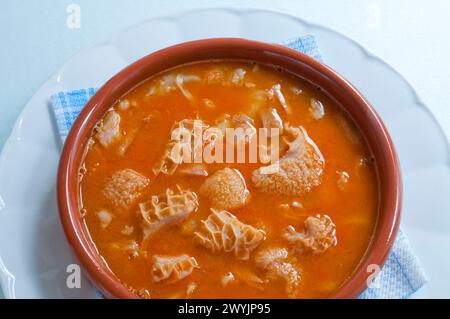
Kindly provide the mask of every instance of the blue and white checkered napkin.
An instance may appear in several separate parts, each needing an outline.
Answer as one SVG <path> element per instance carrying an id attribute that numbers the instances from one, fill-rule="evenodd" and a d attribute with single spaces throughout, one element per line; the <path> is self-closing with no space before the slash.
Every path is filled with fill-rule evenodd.
<path id="1" fill-rule="evenodd" d="M 398 234 L 391 253 L 386 263 L 376 279 L 371 286 L 359 297 L 364 299 L 373 298 L 406 298 L 411 295 L 426 283 L 426 278 L 421 268 L 417 258 L 413 252 L 404 233 L 400 230 Z M 96 91 L 95 87 L 79 90 L 67 92 L 59 92 L 51 97 L 51 102 L 59 133 L 63 142 L 67 136 L 71 126 L 81 110 Z M 306 35 L 290 41 L 282 43 L 289 47 L 304 53 L 322 62 L 320 51 L 314 36 L 310 35 Z"/>

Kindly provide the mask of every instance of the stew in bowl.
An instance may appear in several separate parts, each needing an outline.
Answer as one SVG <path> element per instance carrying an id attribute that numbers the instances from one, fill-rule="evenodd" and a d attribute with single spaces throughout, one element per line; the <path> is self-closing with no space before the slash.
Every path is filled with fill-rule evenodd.
<path id="1" fill-rule="evenodd" d="M 401 182 L 396 154 L 388 134 L 377 114 L 362 96 L 346 81 L 329 68 L 295 51 L 278 46 L 238 39 L 211 39 L 192 42 L 162 50 L 135 63 L 111 79 L 92 99 L 77 119 L 65 145 L 60 165 L 58 190 L 61 218 L 68 238 L 93 282 L 107 295 L 113 297 L 166 298 L 306 298 L 355 297 L 363 290 L 374 265 L 382 266 L 395 237 L 401 205 Z"/>

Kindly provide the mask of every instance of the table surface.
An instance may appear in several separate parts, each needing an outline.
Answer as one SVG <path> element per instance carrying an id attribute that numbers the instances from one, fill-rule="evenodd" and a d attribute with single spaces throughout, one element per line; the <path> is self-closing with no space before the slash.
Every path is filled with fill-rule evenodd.
<path id="1" fill-rule="evenodd" d="M 2 42 L 0 53 L 0 149 L 6 140 L 20 111 L 38 88 L 65 62 L 80 50 L 106 40 L 123 28 L 147 19 L 199 8 L 223 7 L 268 9 L 287 13 L 333 29 L 350 37 L 395 68 L 416 90 L 419 96 L 431 110 L 450 138 L 450 102 L 449 98 L 450 70 L 450 0 L 421 1 L 417 0 L 345 0 L 341 1 L 327 0 L 310 1 L 306 0 L 215 0 L 205 1 L 173 0 L 169 1 L 135 0 L 131 1 L 115 0 L 29 0 L 25 1 L 3 0 L 0 6 L 0 38 Z M 80 28 L 71 28 L 67 21 L 71 4 L 75 4 L 80 10 Z"/>

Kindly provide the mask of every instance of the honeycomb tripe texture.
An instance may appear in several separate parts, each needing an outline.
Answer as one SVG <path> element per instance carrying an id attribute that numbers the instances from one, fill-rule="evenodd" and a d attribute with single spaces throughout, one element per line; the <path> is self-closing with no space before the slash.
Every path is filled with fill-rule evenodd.
<path id="1" fill-rule="evenodd" d="M 139 204 L 139 210 L 138 215 L 145 239 L 149 236 L 163 227 L 177 224 L 181 222 L 198 209 L 199 204 L 196 193 L 188 190 L 184 190 L 177 186 L 175 191 L 169 188 L 163 194 L 157 195 L 153 195 L 150 200 Z"/>
<path id="2" fill-rule="evenodd" d="M 252 251 L 256 249 L 266 238 L 265 232 L 250 225 L 243 223 L 237 219 L 237 217 L 226 211 L 220 211 L 212 209 L 212 213 L 203 221 L 199 231 L 194 233 L 195 241 L 209 250 L 214 253 L 224 252 L 233 254 L 237 258 L 243 260 L 248 260 Z"/>
<path id="3" fill-rule="evenodd" d="M 172 257 L 153 255 L 152 277 L 155 282 L 162 282 L 171 283 L 185 278 L 190 275 L 195 268 L 199 268 L 198 264 L 195 258 L 187 255 L 183 255 Z"/>
<path id="4" fill-rule="evenodd" d="M 153 168 L 154 175 L 158 175 L 160 173 L 168 175 L 172 175 L 181 163 L 193 163 L 196 158 L 197 157 L 202 155 L 202 148 L 211 141 L 203 139 L 203 130 L 210 127 L 201 120 L 187 119 L 183 119 L 173 125 L 170 135 L 170 140 L 167 144 L 160 159 L 156 163 Z M 200 141 L 200 143 L 196 143 L 196 141 Z"/>

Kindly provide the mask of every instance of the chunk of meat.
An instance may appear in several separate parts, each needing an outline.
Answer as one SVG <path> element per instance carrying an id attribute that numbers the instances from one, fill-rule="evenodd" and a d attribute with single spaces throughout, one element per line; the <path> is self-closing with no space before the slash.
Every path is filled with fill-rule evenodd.
<path id="1" fill-rule="evenodd" d="M 226 76 L 227 70 L 224 68 L 218 67 L 214 67 L 216 68 L 212 68 L 206 72 L 206 74 L 204 80 L 207 84 L 220 84 L 224 85 L 226 81 Z"/>
<path id="2" fill-rule="evenodd" d="M 113 111 L 109 111 L 105 116 L 99 126 L 95 135 L 95 137 L 103 147 L 108 147 L 119 138 L 120 134 L 120 123 L 121 117 L 117 112 Z"/>
<path id="3" fill-rule="evenodd" d="M 240 113 L 232 116 L 225 114 L 219 118 L 215 122 L 215 127 L 222 133 L 221 137 L 226 136 L 231 139 L 237 139 L 237 141 L 243 141 L 247 143 L 254 137 L 257 132 L 257 130 L 254 125 L 254 120 L 246 114 Z M 232 135 L 227 135 L 226 128 L 231 128 L 236 129 L 228 133 Z"/>
<path id="4" fill-rule="evenodd" d="M 245 205 L 249 200 L 250 194 L 246 186 L 244 178 L 238 170 L 227 168 L 217 171 L 211 176 L 206 179 L 199 189 L 200 194 L 205 196 L 210 200 L 212 208 L 231 210 Z"/>
<path id="5" fill-rule="evenodd" d="M 195 241 L 209 250 L 214 253 L 222 252 L 231 253 L 237 258 L 243 260 L 248 260 L 250 257 L 250 253 L 260 245 L 266 238 L 265 232 L 250 225 L 242 223 L 233 215 L 226 211 L 217 211 L 212 208 L 212 213 L 204 222 L 203 220 L 199 232 L 194 232 L 194 237 Z"/>
<path id="6" fill-rule="evenodd" d="M 122 208 L 130 208 L 134 203 L 142 194 L 145 189 L 150 183 L 150 179 L 131 169 L 124 169 L 116 172 L 106 179 L 103 191 L 103 195 L 112 202 L 113 205 Z"/>
<path id="7" fill-rule="evenodd" d="M 237 135 L 238 139 L 245 140 L 245 142 L 249 142 L 256 133 L 257 131 L 254 125 L 254 123 L 253 119 L 245 114 L 236 114 L 231 117 L 231 124 L 234 129 L 240 129 L 239 131 L 235 130 L 235 133 L 238 133 L 242 135 Z"/>
<path id="8" fill-rule="evenodd" d="M 222 286 L 227 286 L 227 285 L 235 280 L 235 278 L 232 272 L 228 272 L 228 273 L 222 276 L 221 281 Z"/>
<path id="9" fill-rule="evenodd" d="M 198 176 L 207 177 L 209 174 L 206 166 L 202 164 L 186 164 L 186 166 L 182 168 L 180 168 L 178 172 L 183 175 L 192 176 Z"/>
<path id="10" fill-rule="evenodd" d="M 127 99 L 120 101 L 118 105 L 119 109 L 123 111 L 127 110 L 130 106 L 131 104 L 129 100 Z"/>
<path id="11" fill-rule="evenodd" d="M 139 204 L 139 210 L 138 215 L 144 235 L 144 241 L 149 236 L 163 227 L 177 224 L 185 220 L 189 215 L 197 210 L 199 205 L 197 195 L 191 191 L 183 190 L 178 186 L 176 192 L 168 188 L 164 194 L 157 195 L 153 195 L 149 201 Z"/>
<path id="12" fill-rule="evenodd" d="M 198 81 L 202 80 L 196 75 L 177 74 L 172 73 L 164 75 L 156 84 L 157 85 L 152 85 L 147 92 L 146 96 L 151 96 L 155 94 L 159 94 L 162 95 L 173 92 L 179 89 L 182 94 L 189 100 L 192 100 L 193 98 L 192 94 L 184 86 L 184 84 L 190 82 L 194 81 Z"/>
<path id="13" fill-rule="evenodd" d="M 337 245 L 336 228 L 330 217 L 326 215 L 318 215 L 315 217 L 308 217 L 304 223 L 304 230 L 301 232 L 297 232 L 293 226 L 289 226 L 283 237 L 289 241 L 294 247 L 296 251 L 301 253 L 309 251 L 313 253 L 323 253 L 331 247 Z"/>
<path id="14" fill-rule="evenodd" d="M 267 95 L 270 100 L 273 100 L 275 96 L 285 111 L 288 111 L 288 107 L 286 101 L 286 100 L 281 90 L 281 85 L 279 84 L 275 84 L 268 90 L 267 91 Z"/>
<path id="15" fill-rule="evenodd" d="M 132 144 L 136 137 L 140 128 L 136 128 L 127 133 L 123 133 L 124 137 L 118 147 L 118 154 L 122 156 L 124 156 L 128 149 L 131 144 Z"/>
<path id="16" fill-rule="evenodd" d="M 303 90 L 300 88 L 296 86 L 291 86 L 290 89 L 294 95 L 299 95 L 303 94 Z"/>
<path id="17" fill-rule="evenodd" d="M 189 90 L 184 87 L 184 83 L 194 81 L 200 81 L 200 79 L 198 76 L 192 75 L 188 75 L 178 74 L 176 77 L 176 84 L 177 86 L 185 97 L 189 100 L 192 101 L 193 99 L 193 97 Z"/>
<path id="18" fill-rule="evenodd" d="M 204 147 L 206 143 L 196 144 L 195 141 L 204 141 L 201 134 L 203 134 L 203 130 L 210 127 L 201 120 L 187 119 L 183 119 L 172 127 L 170 136 L 170 141 L 167 145 L 162 156 L 158 162 L 154 165 L 153 170 L 154 174 L 157 175 L 161 173 L 168 175 L 172 175 L 180 164 L 185 163 L 193 163 L 195 158 L 202 155 L 201 153 L 202 147 Z"/>
<path id="19" fill-rule="evenodd" d="M 172 283 L 183 279 L 190 275 L 195 268 L 199 268 L 198 264 L 195 258 L 187 255 L 183 255 L 172 257 L 160 256 L 156 255 L 153 256 L 152 277 L 155 282 L 161 282 Z"/>
<path id="20" fill-rule="evenodd" d="M 309 191 L 320 184 L 324 168 L 324 160 L 318 148 L 308 136 L 303 127 L 293 128 L 286 126 L 285 130 L 295 137 L 293 141 L 288 143 L 289 147 L 286 154 L 273 164 L 261 167 L 253 172 L 252 176 L 252 180 L 257 188 L 259 190 L 266 193 L 279 194 L 290 196 L 299 196 Z"/>
<path id="21" fill-rule="evenodd" d="M 269 129 L 275 128 L 279 130 L 277 135 L 282 135 L 283 131 L 283 123 L 276 109 L 272 108 L 261 110 L 260 117 L 264 128 Z"/>
<path id="22" fill-rule="evenodd" d="M 168 143 L 159 161 L 157 161 L 153 168 L 153 172 L 156 176 L 160 173 L 167 174 L 165 175 L 170 175 L 174 174 L 177 168 L 181 162 L 181 157 L 173 157 L 173 155 L 172 150 L 176 148 L 179 144 L 178 142 L 171 142 L 169 143 Z"/>
<path id="23" fill-rule="evenodd" d="M 257 267 L 263 270 L 266 270 L 271 267 L 274 263 L 279 262 L 283 260 L 286 260 L 288 256 L 288 252 L 286 249 L 282 248 L 268 248 L 270 249 L 265 249 L 258 252 L 255 256 L 255 260 Z"/>
<path id="24" fill-rule="evenodd" d="M 288 251 L 283 248 L 268 248 L 257 253 L 255 257 L 255 262 L 258 268 L 265 272 L 266 278 L 269 281 L 284 280 L 286 287 L 286 291 L 289 297 L 295 297 L 297 289 L 300 283 L 301 276 L 299 271 L 297 269 L 288 259 Z"/>
<path id="25" fill-rule="evenodd" d="M 207 71 L 204 80 L 208 84 L 212 84 L 226 86 L 242 86 L 244 83 L 244 79 L 246 72 L 243 68 L 237 68 L 233 70 L 226 67 L 216 67 Z"/>
<path id="26" fill-rule="evenodd" d="M 309 111 L 313 119 L 317 120 L 322 119 L 325 115 L 325 110 L 323 104 L 318 100 L 314 98 L 311 98 L 310 103 Z"/>
<path id="27" fill-rule="evenodd" d="M 360 134 L 358 129 L 352 120 L 348 118 L 345 114 L 334 115 L 340 130 L 344 133 L 348 141 L 353 144 L 359 145 L 363 143 L 363 141 L 362 134 Z"/>
<path id="28" fill-rule="evenodd" d="M 168 93 L 173 91 L 176 90 L 177 86 L 176 85 L 176 76 L 173 74 L 168 74 L 163 76 L 159 83 L 158 91 L 162 93 Z"/>
<path id="29" fill-rule="evenodd" d="M 101 210 L 97 212 L 97 215 L 99 219 L 101 228 L 104 229 L 108 227 L 112 220 L 112 214 L 109 212 L 105 210 Z"/>
<path id="30" fill-rule="evenodd" d="M 259 159 L 261 163 L 266 164 L 273 162 L 279 159 L 280 149 L 279 136 L 283 134 L 283 123 L 280 116 L 278 114 L 276 109 L 272 108 L 263 108 L 259 113 L 262 124 L 266 131 L 260 131 L 258 147 L 259 151 Z"/>
<path id="31" fill-rule="evenodd" d="M 231 81 L 234 85 L 241 86 L 243 85 L 246 72 L 245 70 L 241 68 L 238 68 L 233 71 Z"/>
<path id="32" fill-rule="evenodd" d="M 155 86 L 150 86 L 152 87 L 149 87 L 145 96 L 146 101 L 148 98 L 149 97 L 155 95 L 157 92 L 158 91 Z"/>
<path id="33" fill-rule="evenodd" d="M 257 274 L 256 275 L 256 270 L 251 269 L 250 267 L 246 267 L 245 265 L 239 264 L 241 265 L 236 265 L 232 266 L 233 273 L 236 280 L 250 286 L 251 287 L 257 289 L 261 291 L 265 291 L 264 286 L 267 282 L 266 280 L 262 278 Z"/>
<path id="34" fill-rule="evenodd" d="M 110 248 L 121 253 L 125 253 L 128 254 L 128 259 L 133 259 L 139 256 L 140 250 L 140 248 L 138 244 L 135 240 L 126 240 L 124 241 L 114 242 L 110 244 Z"/>
<path id="35" fill-rule="evenodd" d="M 188 296 L 193 294 L 197 289 L 198 288 L 198 284 L 195 282 L 190 282 L 187 286 L 186 291 L 186 295 L 188 295 Z"/>
<path id="36" fill-rule="evenodd" d="M 349 174 L 345 171 L 337 171 L 335 172 L 339 175 L 337 183 L 339 189 L 342 191 L 343 191 L 346 189 L 347 183 L 348 183 L 350 178 Z"/>

